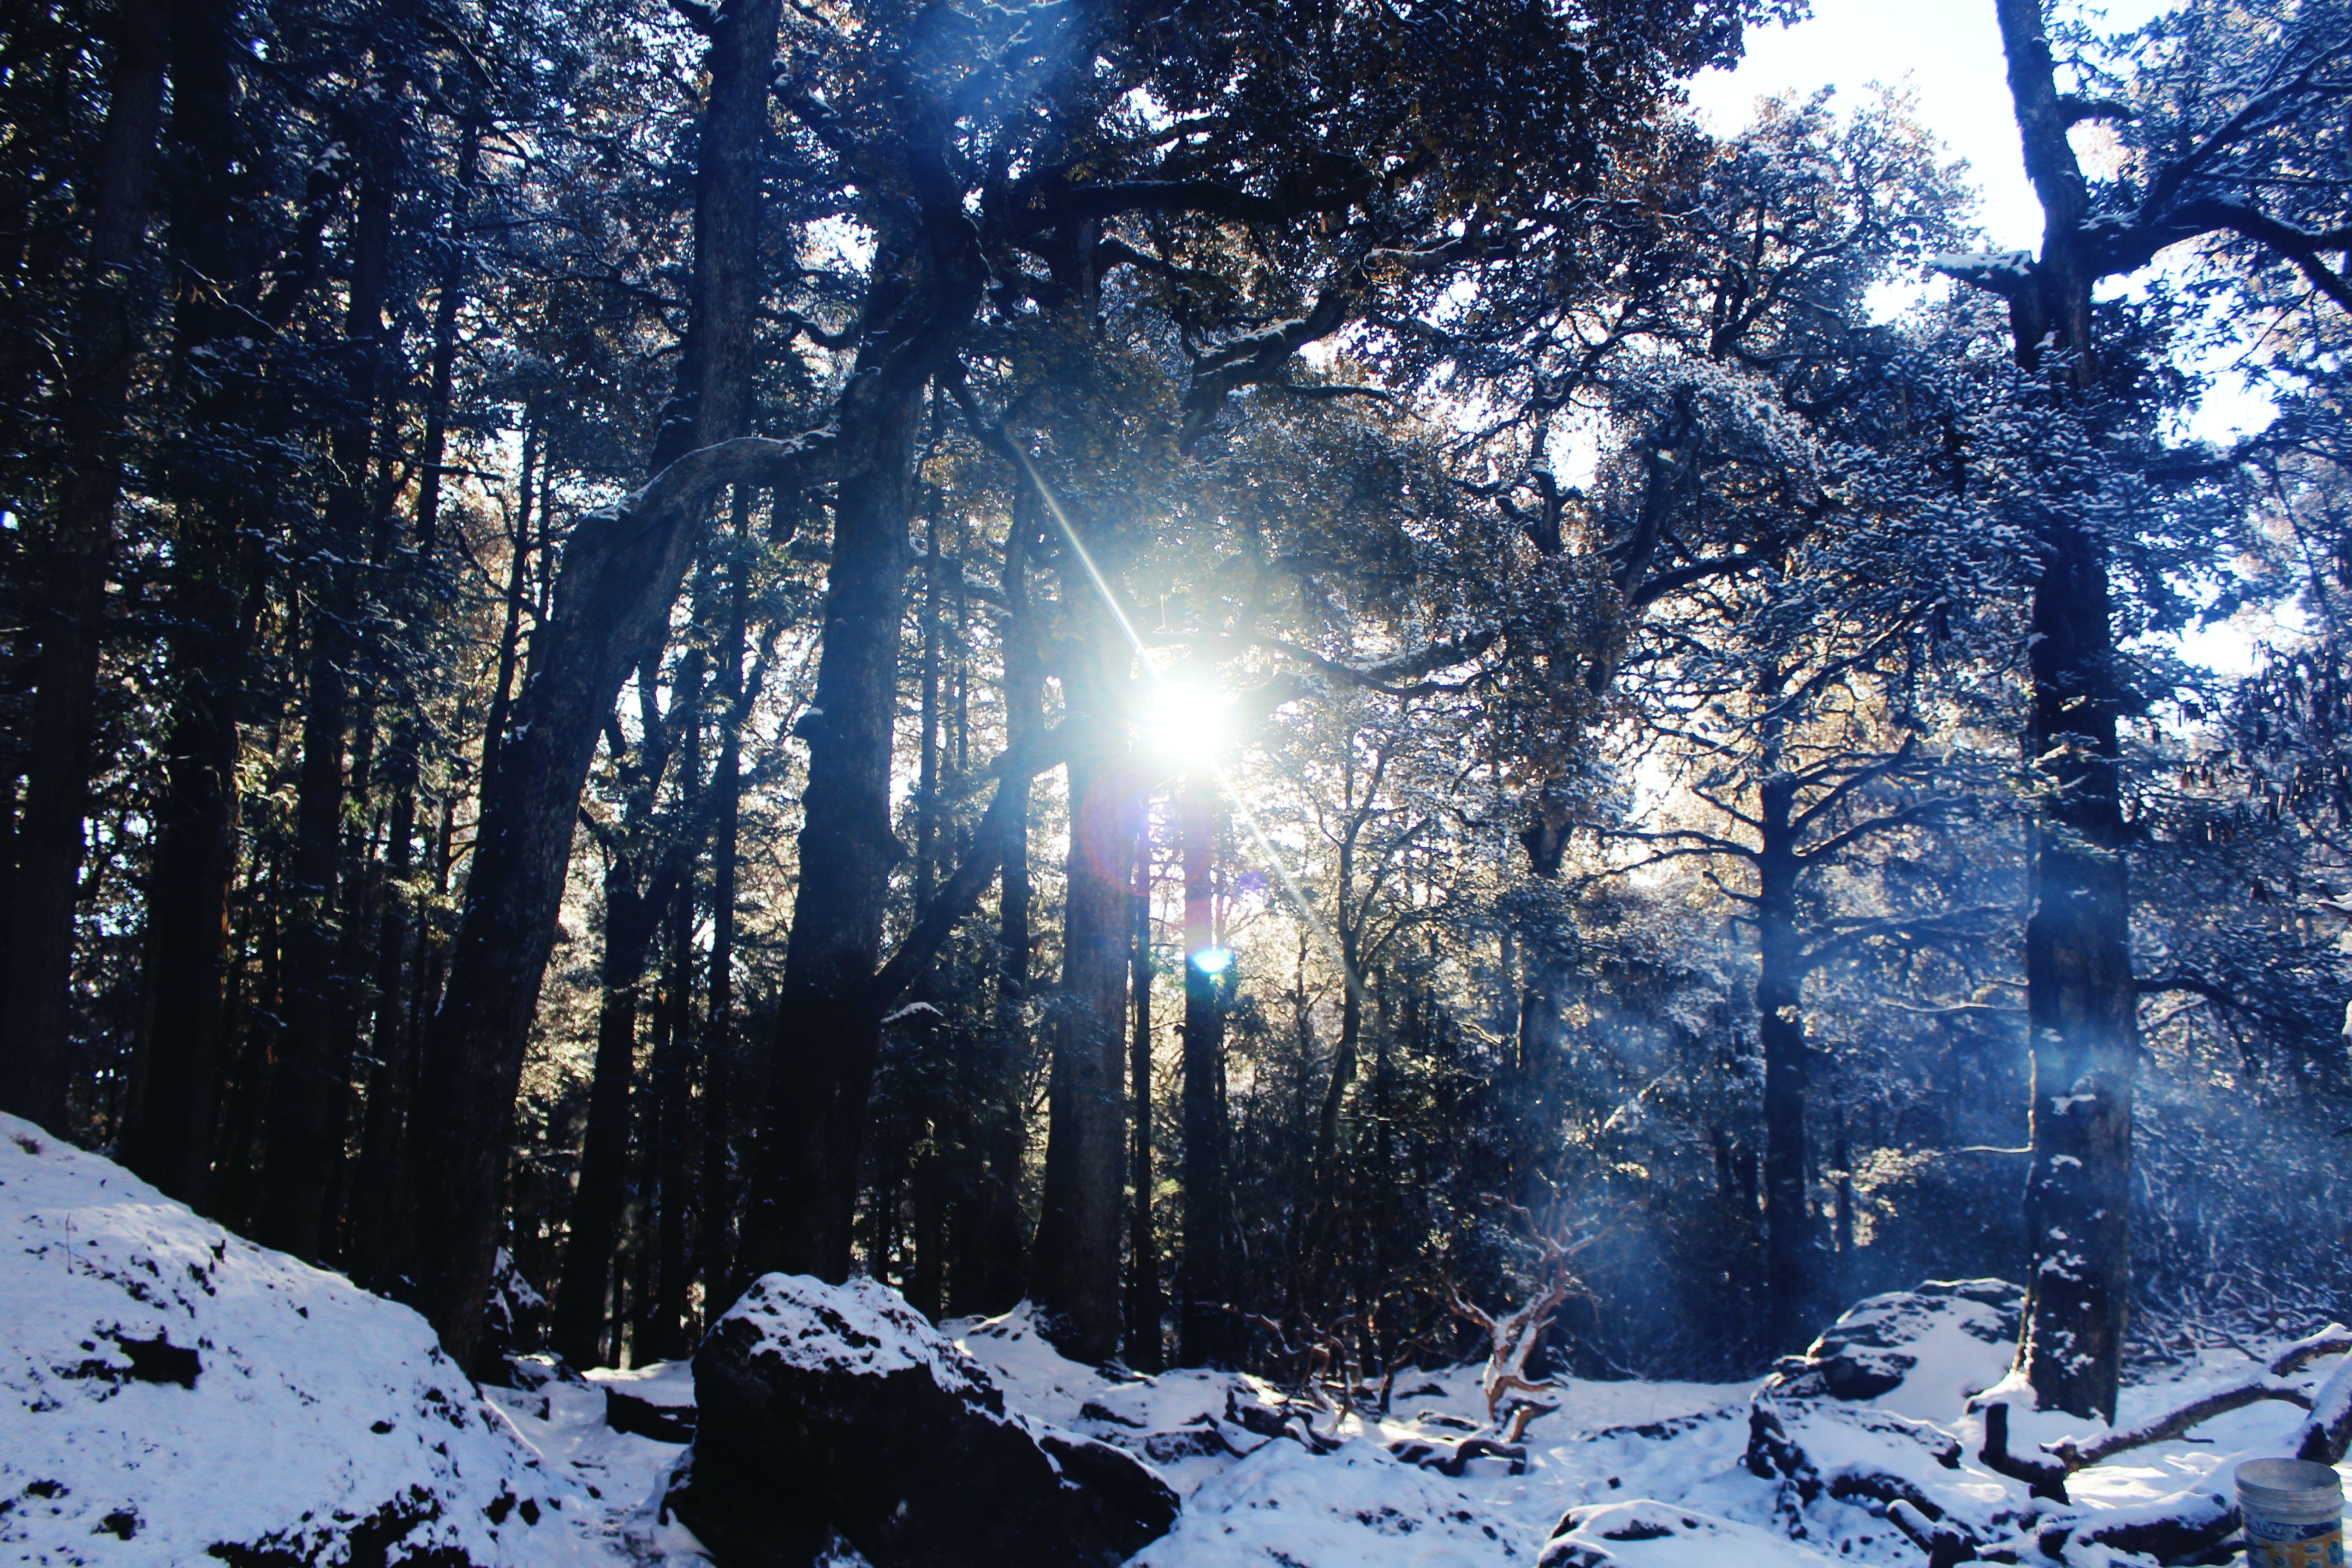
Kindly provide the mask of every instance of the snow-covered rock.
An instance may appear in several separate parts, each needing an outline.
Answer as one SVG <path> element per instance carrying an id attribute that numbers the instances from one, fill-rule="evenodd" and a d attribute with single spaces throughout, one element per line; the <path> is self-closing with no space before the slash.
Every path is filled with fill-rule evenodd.
<path id="1" fill-rule="evenodd" d="M 1164 1532 L 1177 1513 L 1177 1495 L 1137 1458 L 1106 1443 L 1011 1414 L 989 1373 L 887 1288 L 865 1278 L 835 1287 L 807 1277 L 772 1274 L 758 1279 L 706 1338 L 692 1364 L 699 1411 L 695 1443 L 677 1470 L 666 1504 L 723 1564 L 806 1563 L 844 1541 L 876 1568 L 1049 1568 L 1116 1564 Z"/>
<path id="2" fill-rule="evenodd" d="M 1343 1564 L 1410 1563 L 1418 1568 L 1494 1568 L 1529 1563 L 1533 1552 L 1486 1501 L 1460 1484 L 1400 1461 L 1362 1440 L 1346 1442 L 1328 1455 L 1317 1456 L 1297 1442 L 1268 1440 L 1231 1470 L 1196 1490 L 1173 1531 L 1136 1558 L 1129 1568 L 1267 1568 L 1285 1563 L 1339 1568 Z"/>
<path id="3" fill-rule="evenodd" d="M 1697 1564 L 1736 1565 L 1739 1568 L 1822 1568 L 1832 1560 L 1773 1532 L 1677 1505 L 1646 1500 L 1575 1509 L 1563 1519 L 1541 1554 L 1538 1568 L 1694 1568 Z"/>
<path id="4" fill-rule="evenodd" d="M 587 1373 L 587 1380 L 604 1393 L 606 1424 L 616 1432 L 638 1434 L 660 1442 L 683 1444 L 693 1438 L 698 1415 L 691 1363 L 664 1362 L 625 1371 L 599 1369 Z"/>
<path id="5" fill-rule="evenodd" d="M 1976 1394 L 2000 1382 L 2009 1369 L 2018 1339 L 2024 1291 L 2008 1280 L 1928 1281 L 1912 1289 L 1871 1296 L 1848 1310 L 1800 1357 L 1784 1361 L 1761 1392 L 1779 1400 L 1822 1398 L 1869 1404 L 1896 1415 L 1922 1421 L 1949 1420 Z"/>
<path id="6" fill-rule="evenodd" d="M 1948 1425 L 1961 1415 L 1969 1398 L 2000 1381 L 2013 1352 L 2023 1291 L 2004 1280 L 1929 1281 L 1916 1289 L 1867 1298 L 1841 1316 L 1801 1357 L 1786 1358 L 1751 1401 L 1747 1466 L 1759 1478 L 1780 1479 L 1791 1494 L 1790 1511 L 1824 1493 L 1885 1505 L 1901 1499 L 1937 1520 L 1952 1506 L 1950 1480 L 1963 1461 L 1963 1442 Z M 2008 1489 L 1997 1484 L 1969 1491 L 1964 1510 L 1973 1527 L 1989 1528 L 2009 1507 Z"/>
<path id="7" fill-rule="evenodd" d="M 328 1273 L 234 1237 L 102 1158 L 62 1144 L 31 1123 L 0 1115 L 0 1557 L 40 1564 L 321 1564 L 427 1563 L 445 1568 L 544 1560 L 536 1540 L 562 1532 L 559 1513 L 574 1489 L 551 1475 L 441 1351 L 423 1317 Z"/>

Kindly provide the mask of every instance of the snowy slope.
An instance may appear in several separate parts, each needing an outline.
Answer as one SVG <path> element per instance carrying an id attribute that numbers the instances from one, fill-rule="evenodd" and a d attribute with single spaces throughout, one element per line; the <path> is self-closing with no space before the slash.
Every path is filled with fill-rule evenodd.
<path id="1" fill-rule="evenodd" d="M 563 1562 L 575 1487 L 551 1475 L 439 1350 L 424 1319 L 330 1274 L 236 1238 L 100 1158 L 71 1150 L 22 1120 L 0 1120 L 0 1558 L 125 1567 L 210 1562 L 340 1563 L 388 1551 L 392 1560 L 439 1552 L 443 1563 L 488 1564 Z"/>

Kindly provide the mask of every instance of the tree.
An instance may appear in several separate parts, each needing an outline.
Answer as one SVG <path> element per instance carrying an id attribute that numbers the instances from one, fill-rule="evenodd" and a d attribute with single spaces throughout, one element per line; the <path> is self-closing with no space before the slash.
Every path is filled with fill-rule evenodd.
<path id="1" fill-rule="evenodd" d="M 2083 409 L 2097 441 L 2116 445 L 2115 398 L 2133 379 L 2131 350 L 2100 338 L 2093 289 L 2102 279 L 2137 273 L 2171 246 L 2208 237 L 2290 267 L 2339 306 L 2352 305 L 2352 290 L 2319 255 L 2346 219 L 2340 182 L 2279 179 L 2340 121 L 2346 97 L 2336 72 L 2352 51 L 2352 21 L 2334 7 L 2238 11 L 2196 5 L 2149 26 L 2133 44 L 2147 63 L 2100 99 L 2097 71 L 2076 65 L 2083 90 L 2062 91 L 2059 58 L 2039 0 L 1997 0 L 2014 113 L 2045 225 L 2038 256 L 1959 258 L 1950 271 L 2008 300 L 2018 363 L 2029 373 L 2046 368 L 2053 410 Z M 2046 507 L 2033 523 L 2040 564 L 2029 636 L 2034 694 L 2026 747 L 2042 776 L 2032 909 L 2025 937 L 2030 1037 L 2034 1053 L 2033 1155 L 2025 1204 L 2032 1252 L 2020 1369 L 2042 1407 L 2113 1419 L 2129 1300 L 2129 1169 L 2138 1003 L 2128 944 L 2128 872 L 2118 775 L 2117 720 L 2128 698 L 2116 649 L 2111 556 L 2124 543 L 2098 521 L 2094 490 Z M 2086 178 L 2068 132 L 2084 121 L 2119 122 L 2129 165 L 2121 179 L 2095 183 Z"/>
<path id="2" fill-rule="evenodd" d="M 0 1076 L 8 1109 L 60 1132 L 68 1127 L 68 994 L 92 743 L 106 580 L 113 557 L 114 514 L 123 490 L 125 437 L 134 383 L 134 361 L 158 293 L 146 238 L 163 100 L 166 29 L 163 6 L 133 0 L 117 16 L 106 119 L 87 174 L 88 232 L 69 366 L 48 437 L 63 447 L 55 460 L 62 474 L 40 559 L 35 563 L 41 626 L 26 742 L 26 795 L 14 831 L 17 845 L 7 919 L 5 1034 L 0 1034 Z"/>

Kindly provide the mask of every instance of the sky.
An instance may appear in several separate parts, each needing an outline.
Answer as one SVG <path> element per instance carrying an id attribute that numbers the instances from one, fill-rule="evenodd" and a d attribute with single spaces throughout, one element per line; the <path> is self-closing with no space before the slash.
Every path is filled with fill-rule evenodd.
<path id="1" fill-rule="evenodd" d="M 1858 107 L 1876 84 L 1914 91 L 1920 121 L 1968 163 L 1985 200 L 1978 216 L 1990 248 L 2023 248 L 2038 245 L 2042 216 L 2023 171 L 2019 138 L 2011 113 L 2004 63 L 1992 0 L 1814 0 L 1811 17 L 1789 28 L 1759 27 L 1748 31 L 1745 60 L 1736 71 L 1704 71 L 1692 87 L 1693 100 L 1719 133 L 1731 133 L 1750 121 L 1756 99 L 1782 93 L 1807 94 L 1827 84 L 1837 87 L 1844 107 Z M 2116 0 L 2104 9 L 2105 31 L 2137 26 L 2169 6 L 2146 0 Z"/>

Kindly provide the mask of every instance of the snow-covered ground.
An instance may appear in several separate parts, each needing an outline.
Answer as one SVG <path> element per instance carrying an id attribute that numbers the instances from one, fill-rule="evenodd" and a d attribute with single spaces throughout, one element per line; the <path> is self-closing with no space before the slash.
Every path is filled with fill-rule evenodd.
<path id="1" fill-rule="evenodd" d="M 100 1158 L 61 1146 L 23 1121 L 0 1121 L 0 1559 L 58 1564 L 348 1562 L 389 1544 L 389 1561 L 433 1549 L 482 1565 L 687 1564 L 704 1561 L 690 1533 L 660 1517 L 659 1500 L 684 1446 L 607 1425 L 608 1390 L 672 1415 L 692 1400 L 692 1373 L 683 1364 L 580 1376 L 527 1363 L 516 1387 L 476 1391 L 441 1355 L 415 1313 L 222 1231 Z M 1228 1396 L 1269 1416 L 1279 1394 L 1259 1380 L 1188 1370 L 1146 1377 L 1063 1360 L 1022 1311 L 944 1326 L 1024 1415 L 1123 1446 L 1155 1466 L 1186 1500 L 1175 1530 L 1133 1560 L 1138 1568 L 1354 1568 L 1366 1563 L 1460 1568 L 1535 1563 L 1565 1512 L 1584 1510 L 1554 1562 L 1644 1568 L 1805 1568 L 1835 1560 L 1916 1567 L 1924 1558 L 1868 1500 L 1794 1501 L 1791 1489 L 1745 1467 L 1750 1385 L 1569 1382 L 1528 1433 L 1523 1475 L 1498 1459 L 1473 1458 L 1458 1479 L 1402 1461 L 1392 1447 L 1448 1442 L 1485 1415 L 1475 1367 L 1400 1375 L 1389 1415 L 1319 1415 L 1314 1428 L 1331 1452 L 1252 1431 L 1228 1415 Z M 2094 1513 L 2141 1510 L 2183 1492 L 2222 1489 L 2237 1458 L 2289 1452 L 2303 1412 L 2276 1402 L 2245 1408 L 2073 1478 L 2074 1504 Z M 1920 1471 L 1950 1500 L 1978 1489 L 1980 1512 L 2022 1502 L 2024 1491 L 1976 1468 L 1980 1426 L 1962 1414 L 1957 1341 L 1887 1394 L 1891 1414 L 1935 1423 L 1962 1440 L 1966 1462 Z M 2229 1350 L 2126 1391 L 2126 1423 L 2171 1408 L 2251 1363 Z M 2137 1560 L 2078 1544 L 2065 1558 L 2077 1568 Z M 2297 1376 L 2315 1384 L 2342 1360 L 2329 1357 Z M 2056 1425 L 2032 1417 L 2031 1438 L 2054 1441 Z"/>

